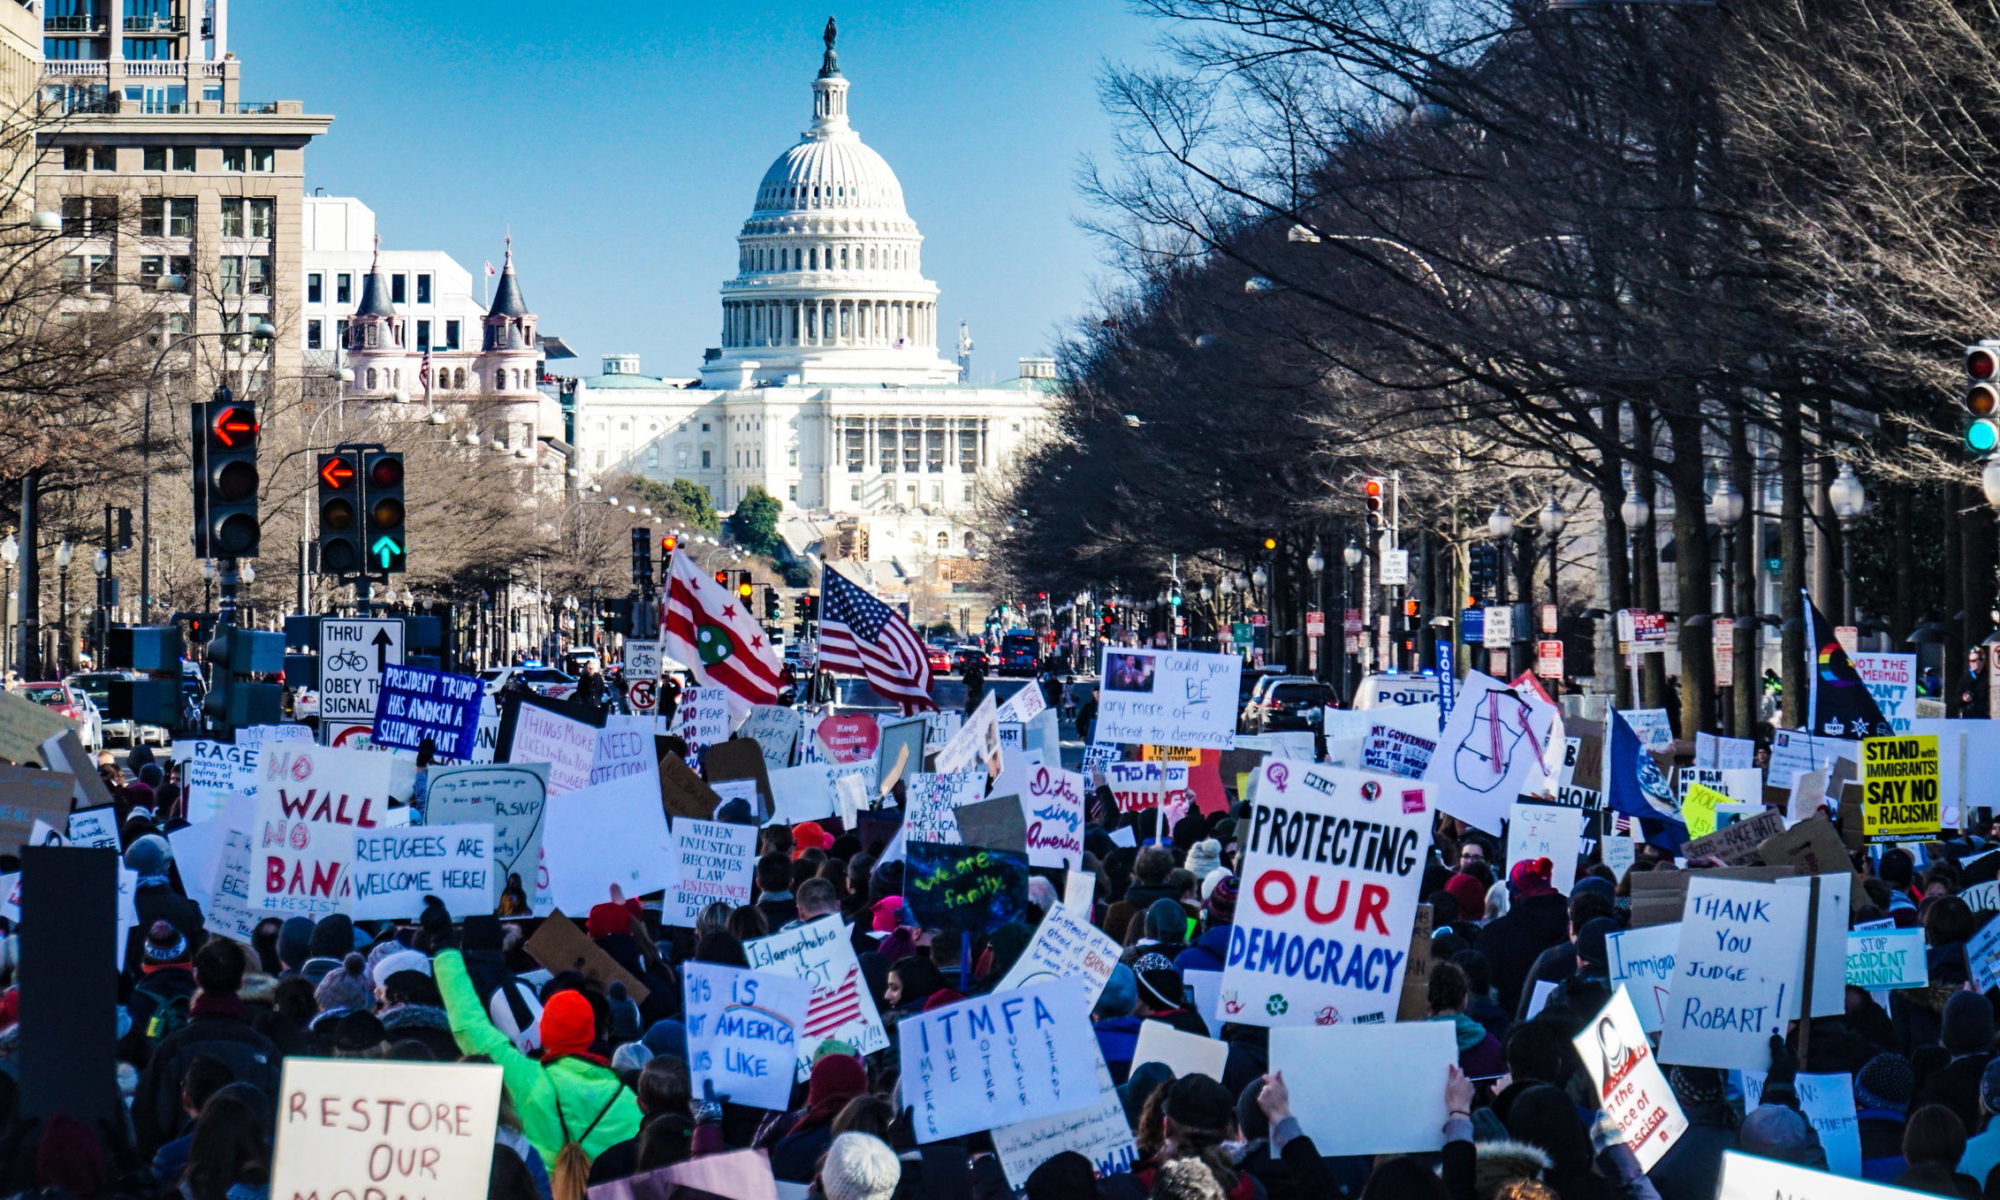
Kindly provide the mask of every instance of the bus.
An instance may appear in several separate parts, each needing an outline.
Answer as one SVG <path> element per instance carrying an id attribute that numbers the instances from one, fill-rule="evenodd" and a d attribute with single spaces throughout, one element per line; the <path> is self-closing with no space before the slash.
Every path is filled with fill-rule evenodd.
<path id="1" fill-rule="evenodd" d="M 1036 637 L 1031 631 L 1017 630 L 1006 633 L 1003 638 L 1000 653 L 999 673 L 1003 675 L 1035 675 L 1040 666 L 1040 647 Z"/>

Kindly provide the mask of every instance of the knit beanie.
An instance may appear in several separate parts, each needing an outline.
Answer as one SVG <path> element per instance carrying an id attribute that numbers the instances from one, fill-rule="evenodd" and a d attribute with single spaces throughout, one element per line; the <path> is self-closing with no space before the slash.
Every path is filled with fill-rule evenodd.
<path id="1" fill-rule="evenodd" d="M 1239 881 L 1236 875 L 1222 872 L 1222 877 L 1213 883 L 1206 898 L 1206 906 L 1211 918 L 1211 924 L 1227 924 L 1233 922 L 1234 911 L 1239 897 Z"/>
<path id="2" fill-rule="evenodd" d="M 170 842 L 159 834 L 146 834 L 133 841 L 124 853 L 124 865 L 142 878 L 166 876 L 167 866 L 172 857 Z"/>
<path id="3" fill-rule="evenodd" d="M 1961 991 L 1952 994 L 1945 1006 L 1941 1020 L 1940 1040 L 1946 1050 L 1955 1056 L 1992 1051 L 1995 1029 L 1992 1006 L 1983 993 Z"/>
<path id="4" fill-rule="evenodd" d="M 367 981 L 365 960 L 358 952 L 348 952 L 339 968 L 326 974 L 315 989 L 315 997 L 321 1012 L 350 1011 L 369 1011 L 373 997 Z"/>
<path id="5" fill-rule="evenodd" d="M 1208 1131 L 1227 1131 L 1233 1122 L 1236 1108 L 1227 1090 L 1217 1081 L 1204 1074 L 1197 1073 L 1179 1077 L 1169 1086 L 1164 1105 L 1165 1114 L 1179 1126 Z"/>
<path id="6" fill-rule="evenodd" d="M 1715 1068 L 1700 1067 L 1672 1066 L 1668 1074 L 1670 1087 L 1684 1107 L 1700 1106 L 1719 1102 L 1724 1094 L 1719 1072 Z"/>
<path id="7" fill-rule="evenodd" d="M 808 850 L 815 849 L 826 851 L 831 849 L 834 839 L 818 822 L 809 821 L 793 826 L 792 831 L 794 844 L 791 856 L 794 860 L 800 857 Z"/>
<path id="8" fill-rule="evenodd" d="M 895 1192 L 901 1176 L 901 1165 L 895 1152 L 879 1138 L 861 1132 L 846 1132 L 833 1139 L 820 1172 L 820 1183 L 827 1200 L 888 1200 Z"/>
<path id="9" fill-rule="evenodd" d="M 189 942 L 171 922 L 164 920 L 156 920 L 149 926 L 143 948 L 143 961 L 146 968 L 187 963 L 191 958 Z"/>
<path id="10" fill-rule="evenodd" d="M 1025 1187 L 1027 1200 L 1089 1200 L 1098 1194 L 1093 1166 L 1089 1160 L 1076 1151 L 1063 1151 L 1046 1160 L 1029 1175 Z"/>
<path id="11" fill-rule="evenodd" d="M 1137 1003 L 1137 976 L 1130 967 L 1121 963 L 1114 967 L 1094 1007 L 1094 1014 L 1103 1017 L 1120 1017 L 1130 1015 Z"/>
<path id="12" fill-rule="evenodd" d="M 654 1023 L 645 1033 L 642 1040 L 657 1056 L 664 1055 L 686 1061 L 688 1057 L 686 1029 L 682 1022 L 672 1019 L 663 1019 Z"/>
<path id="13" fill-rule="evenodd" d="M 611 1016 L 611 1037 L 614 1042 L 630 1042 L 638 1039 L 642 1032 L 639 1008 L 636 1002 L 631 999 L 627 986 L 623 980 L 612 980 L 607 989 L 607 1000 Z"/>
<path id="14" fill-rule="evenodd" d="M 1608 963 L 1607 939 L 1609 935 L 1620 932 L 1622 928 L 1616 919 L 1609 917 L 1598 917 L 1587 922 L 1577 934 L 1576 943 L 1576 955 L 1585 962 L 1599 968 L 1605 968 Z"/>
<path id="15" fill-rule="evenodd" d="M 1239 1094 L 1236 1103 L 1236 1118 L 1239 1131 L 1246 1142 L 1269 1138 L 1269 1119 L 1258 1103 L 1264 1084 L 1264 1077 L 1260 1075 L 1251 1079 Z"/>
<path id="16" fill-rule="evenodd" d="M 296 970 L 311 956 L 310 945 L 314 924 L 310 918 L 301 916 L 286 919 L 280 928 L 278 949 L 281 965 Z"/>
<path id="17" fill-rule="evenodd" d="M 433 975 L 431 959 L 419 951 L 407 949 L 398 949 L 374 959 L 368 975 L 378 988 L 386 983 L 390 977 L 400 972 L 413 971 L 428 976 Z"/>
<path id="18" fill-rule="evenodd" d="M 1475 878 L 1462 872 L 1452 874 L 1446 881 L 1443 890 L 1450 894 L 1458 904 L 1461 916 L 1469 920 L 1480 920 L 1484 917 L 1486 889 Z"/>
<path id="19" fill-rule="evenodd" d="M 610 936 L 629 935 L 632 931 L 632 914 L 625 905 L 606 902 L 597 904 L 590 909 L 586 921 L 586 934 L 593 939 Z"/>
<path id="20" fill-rule="evenodd" d="M 340 959 L 355 949 L 353 924 L 350 918 L 343 914 L 335 913 L 324 917 L 314 926 L 309 945 L 311 956 L 316 957 Z"/>
<path id="21" fill-rule="evenodd" d="M 1907 1112 L 1915 1087 L 1914 1070 L 1908 1060 L 1899 1055 L 1885 1052 L 1876 1055 L 1867 1061 L 1857 1074 L 1854 1089 L 1857 1107 L 1870 1108 L 1900 1113 Z M 1981 1088 L 1982 1096 L 1986 1091 L 1986 1081 L 1982 1076 Z"/>
<path id="22" fill-rule="evenodd" d="M 1516 897 L 1524 898 L 1556 894 L 1552 884 L 1553 862 L 1546 858 L 1518 861 L 1511 867 L 1508 883 Z"/>
<path id="23" fill-rule="evenodd" d="M 1195 875 L 1197 879 L 1205 879 L 1209 873 L 1221 866 L 1222 845 L 1214 838 L 1204 838 L 1194 844 L 1187 854 L 1186 868 Z"/>
<path id="24" fill-rule="evenodd" d="M 1824 1151 L 1813 1128 L 1802 1115 L 1790 1107 L 1768 1104 L 1756 1107 L 1745 1117 L 1738 1130 L 1738 1147 L 1746 1153 L 1803 1166 L 1825 1165 Z"/>
<path id="25" fill-rule="evenodd" d="M 565 989 L 548 997 L 540 1019 L 541 1042 L 547 1059 L 587 1052 L 596 1039 L 596 1017 L 590 1001 L 578 991 Z"/>

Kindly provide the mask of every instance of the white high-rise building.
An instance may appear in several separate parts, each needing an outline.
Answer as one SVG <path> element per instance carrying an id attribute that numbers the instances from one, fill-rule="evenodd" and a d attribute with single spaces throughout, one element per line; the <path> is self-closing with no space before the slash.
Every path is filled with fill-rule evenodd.
<path id="1" fill-rule="evenodd" d="M 576 381 L 574 403 L 576 462 L 587 475 L 690 479 L 708 489 L 718 509 L 729 511 L 756 485 L 786 504 L 785 533 L 795 548 L 873 565 L 878 582 L 953 574 L 952 564 L 977 550 L 972 514 L 1018 455 L 1047 430 L 1054 364 L 1047 359 L 1023 359 L 1021 377 L 990 388 L 965 385 L 958 364 L 938 354 L 937 285 L 922 275 L 922 237 L 905 208 L 901 185 L 885 160 L 861 141 L 848 120 L 849 83 L 838 68 L 830 25 L 825 56 L 812 86 L 813 116 L 801 139 L 777 158 L 756 188 L 751 214 L 739 233 L 739 273 L 722 285 L 721 345 L 708 351 L 697 379 L 641 375 L 636 355 L 606 356 L 603 374 Z"/>
<path id="2" fill-rule="evenodd" d="M 334 368 L 350 317 L 357 309 L 362 288 L 378 250 L 376 215 L 365 203 L 354 197 L 311 196 L 305 198 L 302 216 L 304 295 L 298 334 L 308 370 Z M 418 350 L 456 351 L 478 341 L 486 307 L 474 295 L 472 274 L 444 251 L 381 249 L 379 262 L 387 284 L 389 303 L 411 323 L 411 347 Z"/>

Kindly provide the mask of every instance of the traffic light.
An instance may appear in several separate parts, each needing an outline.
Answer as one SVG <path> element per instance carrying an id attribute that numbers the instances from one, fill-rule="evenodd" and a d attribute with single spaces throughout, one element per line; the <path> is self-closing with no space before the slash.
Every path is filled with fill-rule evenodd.
<path id="1" fill-rule="evenodd" d="M 1965 435 L 1966 448 L 1971 452 L 1982 457 L 1992 453 L 2000 444 L 2000 412 L 2000 368 L 2000 343 L 1984 342 L 1965 349 L 1965 369 L 1972 382 L 1963 400 L 1970 418 Z"/>
<path id="2" fill-rule="evenodd" d="M 1169 591 L 1169 603 L 1176 611 L 1180 608 L 1183 602 L 1182 586 L 1177 579 L 1171 583 Z"/>
<path id="3" fill-rule="evenodd" d="M 1378 478 L 1368 478 L 1364 484 L 1364 494 L 1366 517 L 1371 534 L 1382 530 L 1385 521 L 1384 512 L 1384 496 L 1383 481 Z"/>
<path id="4" fill-rule="evenodd" d="M 1278 543 L 1276 538 L 1272 536 L 1266 536 L 1262 541 L 1262 548 L 1266 553 L 1274 552 L 1277 548 Z"/>
<path id="5" fill-rule="evenodd" d="M 631 529 L 631 573 L 634 586 L 644 587 L 652 581 L 651 537 L 649 529 L 641 527 Z"/>
<path id="6" fill-rule="evenodd" d="M 812 621 L 817 620 L 819 604 L 819 594 L 808 593 L 803 597 L 804 605 L 804 615 L 806 620 Z"/>
<path id="7" fill-rule="evenodd" d="M 735 590 L 737 597 L 744 602 L 747 611 L 753 592 L 753 585 L 749 580 L 747 571 L 738 572 L 738 580 Z"/>
<path id="8" fill-rule="evenodd" d="M 210 644 L 208 656 L 212 665 L 211 689 L 203 701 L 203 709 L 216 729 L 232 729 L 250 725 L 273 723 L 282 720 L 282 684 L 253 682 L 249 676 L 277 674 L 284 669 L 284 634 L 221 626 Z"/>
<path id="9" fill-rule="evenodd" d="M 1469 583 L 1473 607 L 1481 606 L 1487 598 L 1497 596 L 1498 572 L 1498 551 L 1495 546 L 1485 543 L 1475 543 L 1469 549 Z"/>
<path id="10" fill-rule="evenodd" d="M 632 616 L 635 601 L 628 598 L 605 598 L 601 602 L 603 632 L 630 636 L 632 632 Z"/>
<path id="11" fill-rule="evenodd" d="M 730 590 L 730 572 L 726 569 L 716 570 L 714 574 L 715 582 L 720 586 L 726 590 Z"/>
<path id="12" fill-rule="evenodd" d="M 673 555 L 678 547 L 678 537 L 673 534 L 663 534 L 660 541 L 660 551 L 659 574 L 661 583 L 665 584 L 670 575 Z"/>
<path id="13" fill-rule="evenodd" d="M 360 481 L 359 456 L 353 450 L 319 454 L 317 471 L 319 568 L 321 573 L 343 576 L 359 573 L 363 563 L 362 540 L 363 533 L 359 509 Z"/>
<path id="14" fill-rule="evenodd" d="M 782 598 L 775 587 L 767 587 L 764 594 L 763 618 L 767 622 L 776 622 L 782 620 L 783 613 L 782 604 Z"/>
<path id="15" fill-rule="evenodd" d="M 259 543 L 257 447 L 260 428 L 253 405 L 232 400 L 228 387 L 218 388 L 213 400 L 192 406 L 195 414 L 194 445 L 201 451 L 195 462 L 194 497 L 194 551 L 197 558 L 256 558 Z"/>
<path id="16" fill-rule="evenodd" d="M 407 542 L 405 534 L 404 459 L 400 452 L 370 450 L 363 453 L 363 498 L 365 505 L 366 560 L 369 567 L 384 573 L 398 573 L 406 570 Z"/>

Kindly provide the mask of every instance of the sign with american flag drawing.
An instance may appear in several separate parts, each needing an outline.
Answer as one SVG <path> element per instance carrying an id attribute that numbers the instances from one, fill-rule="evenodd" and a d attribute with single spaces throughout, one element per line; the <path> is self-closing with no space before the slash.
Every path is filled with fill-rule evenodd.
<path id="1" fill-rule="evenodd" d="M 859 967 L 846 923 L 834 914 L 744 944 L 745 952 L 752 970 L 792 974 L 814 985 L 804 1024 L 799 1032 L 797 1080 L 805 1081 L 820 1043 L 830 1038 L 849 1044 L 864 1055 L 890 1047 L 887 1033 Z"/>

